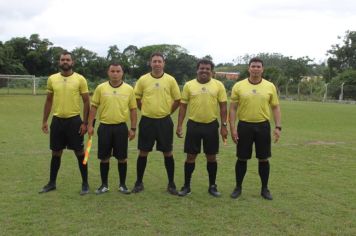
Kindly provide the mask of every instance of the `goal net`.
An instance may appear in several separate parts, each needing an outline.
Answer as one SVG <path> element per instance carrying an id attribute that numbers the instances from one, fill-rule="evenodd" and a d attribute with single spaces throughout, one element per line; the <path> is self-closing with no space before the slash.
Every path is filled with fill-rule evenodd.
<path id="1" fill-rule="evenodd" d="M 33 75 L 12 75 L 0 74 L 0 94 L 30 94 L 34 95 L 41 94 L 46 94 L 46 89 L 47 77 L 36 77 Z"/>

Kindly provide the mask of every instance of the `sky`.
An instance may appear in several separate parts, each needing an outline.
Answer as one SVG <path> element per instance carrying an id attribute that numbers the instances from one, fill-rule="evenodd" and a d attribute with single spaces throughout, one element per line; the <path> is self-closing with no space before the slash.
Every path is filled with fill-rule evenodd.
<path id="1" fill-rule="evenodd" d="M 188 53 L 200 58 L 210 54 L 215 63 L 223 63 L 234 62 L 238 58 L 246 54 L 271 53 L 277 53 L 295 58 L 307 56 L 319 63 L 325 61 L 327 50 L 337 43 L 342 43 L 346 30 L 356 31 L 356 0 L 252 0 L 245 1 L 228 0 L 107 0 L 0 0 L 0 41 L 7 41 L 14 37 L 28 37 L 35 33 L 39 34 L 41 39 L 46 38 L 56 46 L 60 46 L 68 50 L 81 46 L 97 53 L 101 56 L 106 56 L 109 46 L 117 45 L 121 52 L 129 45 L 140 47 L 156 44 L 175 44 L 187 49 Z"/>

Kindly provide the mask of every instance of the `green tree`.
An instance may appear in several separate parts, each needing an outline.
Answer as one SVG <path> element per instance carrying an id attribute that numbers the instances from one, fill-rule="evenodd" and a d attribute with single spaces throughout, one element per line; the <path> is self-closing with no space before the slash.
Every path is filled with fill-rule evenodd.
<path id="1" fill-rule="evenodd" d="M 332 45 L 332 48 L 326 52 L 331 56 L 328 59 L 328 64 L 331 70 L 335 69 L 338 73 L 339 72 L 349 69 L 356 69 L 356 31 L 346 31 L 346 33 L 343 40 L 343 44 L 338 44 Z M 339 39 L 342 37 L 338 37 Z"/>

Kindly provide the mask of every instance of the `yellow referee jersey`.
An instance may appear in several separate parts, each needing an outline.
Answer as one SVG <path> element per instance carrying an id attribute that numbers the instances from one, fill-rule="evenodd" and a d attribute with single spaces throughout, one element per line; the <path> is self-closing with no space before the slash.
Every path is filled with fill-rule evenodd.
<path id="1" fill-rule="evenodd" d="M 249 122 L 262 122 L 271 119 L 271 112 L 270 107 L 275 106 L 279 104 L 277 93 L 274 84 L 264 79 L 258 84 L 254 84 L 250 83 L 248 79 L 243 80 L 238 82 L 233 86 L 231 94 L 231 102 L 237 103 L 238 110 L 237 114 L 238 120 Z"/>
<path id="2" fill-rule="evenodd" d="M 128 121 L 130 109 L 134 109 L 137 107 L 134 92 L 131 86 L 124 82 L 118 87 L 112 87 L 109 82 L 105 82 L 99 85 L 98 85 L 94 92 L 91 103 L 93 106 L 98 107 L 99 117 L 100 122 L 106 124 L 116 124 Z"/>
<path id="3" fill-rule="evenodd" d="M 218 118 L 218 108 L 219 102 L 226 102 L 227 98 L 226 91 L 224 86 L 221 82 L 217 80 L 212 78 L 208 83 L 203 84 L 199 83 L 197 79 L 189 81 L 184 85 L 183 89 L 181 102 L 189 105 L 189 119 L 190 119 L 196 122 L 205 123 L 209 123 L 213 121 Z"/>
<path id="4" fill-rule="evenodd" d="M 81 75 L 75 72 L 69 76 L 63 76 L 59 73 L 54 74 L 49 77 L 47 81 L 47 92 L 53 93 L 53 105 L 52 109 L 53 111 L 53 115 L 62 118 L 69 118 L 80 114 L 80 102 L 81 94 L 88 93 L 88 88 L 86 79 Z"/>
<path id="5" fill-rule="evenodd" d="M 152 77 L 151 73 L 147 73 L 139 78 L 136 84 L 135 89 L 135 94 L 137 99 L 141 99 L 142 104 L 141 111 L 141 115 L 152 118 L 161 118 L 166 116 L 170 114 L 173 102 L 181 98 L 179 87 L 174 77 L 168 74 L 164 73 L 162 77 L 158 78 Z"/>

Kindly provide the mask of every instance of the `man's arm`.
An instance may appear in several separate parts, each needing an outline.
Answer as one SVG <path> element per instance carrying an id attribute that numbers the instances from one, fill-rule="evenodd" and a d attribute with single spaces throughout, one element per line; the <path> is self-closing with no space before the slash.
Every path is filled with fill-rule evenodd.
<path id="1" fill-rule="evenodd" d="M 141 110 L 142 104 L 142 100 L 137 98 L 136 100 L 137 104 L 137 108 L 140 110 Z"/>
<path id="2" fill-rule="evenodd" d="M 89 113 L 88 123 L 87 128 L 89 137 L 90 135 L 91 137 L 94 133 L 94 120 L 96 116 L 97 111 L 97 107 L 92 105 Z"/>
<path id="3" fill-rule="evenodd" d="M 171 110 L 171 114 L 172 114 L 176 111 L 179 106 L 180 102 L 180 99 L 176 100 L 175 100 L 172 105 Z"/>
<path id="4" fill-rule="evenodd" d="M 220 111 L 220 115 L 221 123 L 220 133 L 225 143 L 226 138 L 227 140 L 227 135 L 228 133 L 226 124 L 227 118 L 227 102 L 219 102 Z"/>
<path id="5" fill-rule="evenodd" d="M 176 131 L 176 135 L 180 138 L 182 138 L 183 137 L 183 133 L 182 128 L 183 123 L 186 113 L 187 108 L 187 104 L 184 103 L 180 103 L 178 118 L 178 122 Z"/>
<path id="6" fill-rule="evenodd" d="M 274 132 L 274 140 L 275 144 L 279 140 L 281 132 L 281 115 L 280 106 L 278 105 L 272 107 L 273 116 L 274 118 L 275 128 L 273 134 Z"/>
<path id="7" fill-rule="evenodd" d="M 234 143 L 237 143 L 238 141 L 238 135 L 237 131 L 235 127 L 236 118 L 236 114 L 238 106 L 237 103 L 233 102 L 230 102 L 229 113 L 229 121 L 230 127 L 231 137 Z"/>
<path id="8" fill-rule="evenodd" d="M 85 93 L 81 94 L 83 102 L 83 122 L 80 128 L 79 132 L 82 136 L 83 135 L 85 134 L 87 130 L 88 118 L 90 108 L 90 104 L 89 93 Z"/>
<path id="9" fill-rule="evenodd" d="M 42 126 L 42 130 L 44 133 L 48 133 L 48 123 L 47 123 L 49 115 L 50 114 L 53 102 L 53 93 L 47 93 L 47 95 L 44 107 L 43 115 Z"/>
<path id="10" fill-rule="evenodd" d="M 130 141 L 134 139 L 135 137 L 137 122 L 137 110 L 135 107 L 134 109 L 130 109 L 130 114 L 131 128 L 129 130 L 129 139 Z"/>

